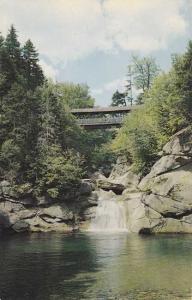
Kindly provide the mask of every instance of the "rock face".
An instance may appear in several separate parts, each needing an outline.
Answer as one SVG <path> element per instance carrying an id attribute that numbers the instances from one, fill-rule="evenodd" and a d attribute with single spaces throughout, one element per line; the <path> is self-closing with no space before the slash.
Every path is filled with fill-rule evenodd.
<path id="1" fill-rule="evenodd" d="M 123 193 L 122 192 L 125 190 L 125 186 L 123 184 L 112 182 L 108 180 L 99 179 L 98 181 L 97 179 L 97 187 L 106 191 L 112 191 L 116 194 L 118 195 Z"/>
<path id="2" fill-rule="evenodd" d="M 186 128 L 174 135 L 171 140 L 167 143 L 163 149 L 162 156 L 155 164 L 148 175 L 142 179 L 138 186 L 138 194 L 129 194 L 125 189 L 124 194 L 124 200 L 127 202 L 129 218 L 128 219 L 129 229 L 131 232 L 150 233 L 154 233 L 158 232 L 165 233 L 192 233 L 192 131 L 190 128 Z"/>
<path id="3" fill-rule="evenodd" d="M 0 231 L 5 230 L 12 230 L 16 232 L 22 232 L 26 231 L 33 232 L 38 231 L 42 232 L 53 231 L 65 232 L 77 230 L 82 221 L 89 220 L 92 216 L 90 207 L 94 207 L 97 203 L 97 194 L 93 191 L 94 187 L 93 183 L 85 179 L 78 188 L 72 189 L 70 193 L 67 191 L 68 198 L 64 194 L 65 201 L 60 200 L 56 201 L 46 196 L 35 199 L 31 197 L 27 194 L 26 199 L 24 196 L 21 198 L 13 193 L 9 182 L 3 180 L 0 184 Z"/>

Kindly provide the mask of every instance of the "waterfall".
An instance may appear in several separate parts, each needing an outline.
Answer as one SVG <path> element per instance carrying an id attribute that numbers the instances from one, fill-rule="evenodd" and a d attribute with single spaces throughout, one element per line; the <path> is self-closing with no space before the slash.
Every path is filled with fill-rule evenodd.
<path id="1" fill-rule="evenodd" d="M 103 232 L 127 231 L 127 222 L 126 211 L 125 206 L 123 201 L 118 201 L 118 197 L 112 193 L 108 192 L 103 192 L 102 190 L 101 196 L 100 194 L 98 205 L 96 209 L 96 214 L 94 219 L 92 219 L 89 231 L 105 231 Z"/>

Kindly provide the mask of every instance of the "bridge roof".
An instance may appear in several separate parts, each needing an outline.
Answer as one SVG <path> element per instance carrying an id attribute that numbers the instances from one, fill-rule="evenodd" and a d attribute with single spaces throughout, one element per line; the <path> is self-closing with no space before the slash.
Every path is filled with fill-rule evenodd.
<path id="1" fill-rule="evenodd" d="M 111 106 L 109 107 L 98 107 L 88 108 L 76 109 L 72 109 L 71 112 L 73 114 L 84 114 L 89 113 L 87 114 L 103 113 L 124 112 L 128 112 L 132 110 L 133 108 L 133 106 L 121 106 L 123 107 L 117 106 Z"/>

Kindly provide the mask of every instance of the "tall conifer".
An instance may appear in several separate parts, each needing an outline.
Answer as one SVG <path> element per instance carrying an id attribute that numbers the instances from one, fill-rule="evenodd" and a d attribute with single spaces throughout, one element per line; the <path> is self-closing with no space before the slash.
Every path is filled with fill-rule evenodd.
<path id="1" fill-rule="evenodd" d="M 28 88 L 32 89 L 32 90 L 36 88 L 38 86 L 42 85 L 44 81 L 44 76 L 41 68 L 39 64 L 38 54 L 31 40 L 27 40 L 22 50 L 22 55 L 24 63 L 24 71 L 25 79 L 27 80 L 27 84 Z"/>

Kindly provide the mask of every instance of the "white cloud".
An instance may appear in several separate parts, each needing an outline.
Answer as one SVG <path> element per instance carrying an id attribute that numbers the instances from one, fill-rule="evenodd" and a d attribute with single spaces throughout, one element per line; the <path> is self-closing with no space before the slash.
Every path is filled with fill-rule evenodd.
<path id="1" fill-rule="evenodd" d="M 104 84 L 102 86 L 91 90 L 91 92 L 95 97 L 97 96 L 106 95 L 106 94 L 110 95 L 111 98 L 113 94 L 116 90 L 123 93 L 126 89 L 127 79 L 126 77 L 123 78 L 118 78 Z M 138 91 L 133 84 L 132 90 L 133 96 L 135 97 L 142 91 Z"/>
<path id="2" fill-rule="evenodd" d="M 91 92 L 94 97 L 99 96 L 97 95 L 102 95 L 103 93 L 103 89 L 101 88 L 94 88 L 96 89 L 92 89 Z"/>
<path id="3" fill-rule="evenodd" d="M 46 77 L 49 79 L 52 79 L 55 83 L 57 79 L 58 72 L 53 66 L 47 63 L 43 60 L 40 60 L 40 64 Z"/>
<path id="4" fill-rule="evenodd" d="M 121 92 L 123 92 L 125 89 L 126 82 L 126 78 L 119 78 L 121 79 L 116 79 L 107 83 L 103 86 L 103 90 L 105 91 L 112 92 L 116 91 L 117 89 Z"/>
<path id="5" fill-rule="evenodd" d="M 182 0 L 106 0 L 104 1 L 96 0 L 9 0 L 0 0 L 0 27 L 5 35 L 11 23 L 15 24 L 21 38 L 25 41 L 29 36 L 43 56 L 47 56 L 55 64 L 81 58 L 86 56 L 97 50 L 104 51 L 116 51 L 120 48 L 124 50 L 140 50 L 148 52 L 167 47 L 170 40 L 181 35 L 185 34 L 187 25 L 183 16 L 180 11 L 185 2 Z"/>
<path id="6" fill-rule="evenodd" d="M 92 93 L 94 97 L 102 95 L 106 93 L 111 94 L 113 94 L 117 89 L 121 92 L 123 92 L 125 91 L 126 79 L 127 78 L 118 78 L 104 84 L 100 87 L 92 89 L 91 92 Z"/>

